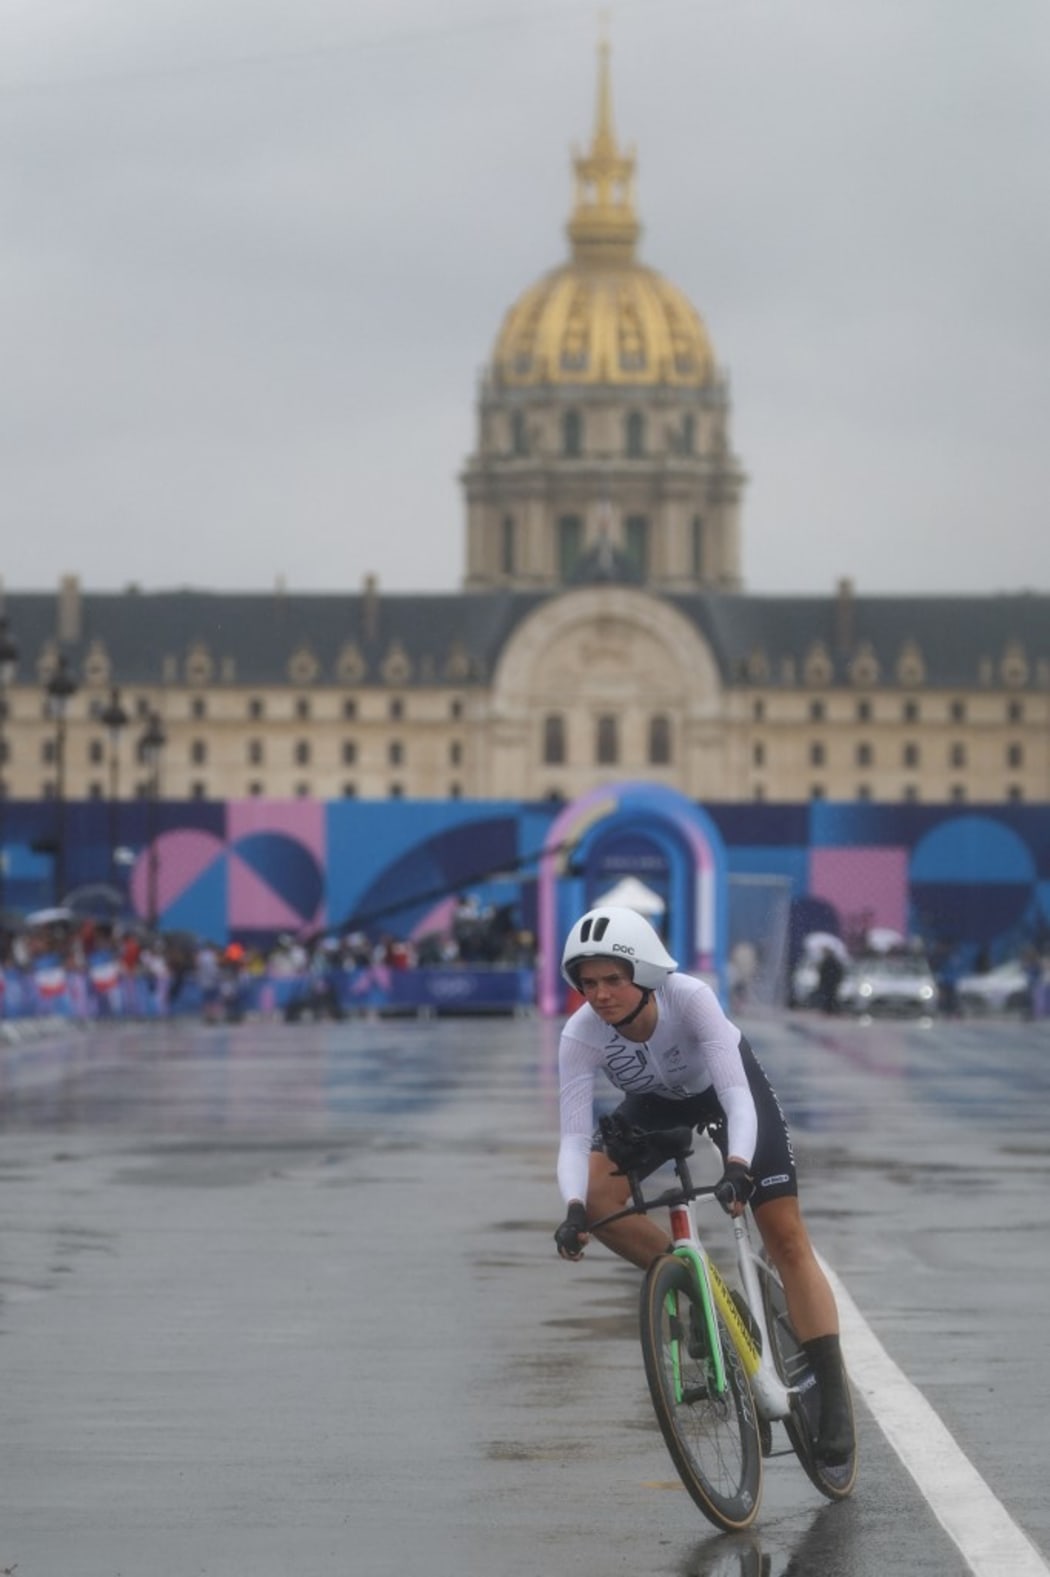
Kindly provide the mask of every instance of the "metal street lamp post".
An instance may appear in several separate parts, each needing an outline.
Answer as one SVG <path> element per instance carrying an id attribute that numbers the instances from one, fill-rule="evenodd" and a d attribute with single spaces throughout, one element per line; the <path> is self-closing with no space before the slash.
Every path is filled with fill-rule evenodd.
<path id="1" fill-rule="evenodd" d="M 117 874 L 116 852 L 118 843 L 119 762 L 119 746 L 122 733 L 130 720 L 121 702 L 119 689 L 115 687 L 111 689 L 109 702 L 100 715 L 99 721 L 107 728 L 109 739 L 109 849 L 111 878 L 116 882 Z"/>
<path id="2" fill-rule="evenodd" d="M 5 898 L 7 858 L 5 841 L 6 827 L 6 802 L 8 791 L 6 773 L 8 749 L 7 734 L 8 693 L 15 677 L 20 653 L 19 648 L 11 632 L 8 616 L 0 614 L 0 910 L 2 910 Z"/>
<path id="3" fill-rule="evenodd" d="M 155 929 L 158 913 L 159 861 L 156 832 L 156 812 L 160 789 L 160 757 L 167 741 L 158 713 L 152 712 L 149 718 L 147 728 L 140 740 L 140 757 L 150 770 L 148 789 L 148 819 L 147 834 L 148 848 L 147 881 L 147 924 L 151 932 Z"/>
<path id="4" fill-rule="evenodd" d="M 66 856 L 65 837 L 65 759 L 67 711 L 69 700 L 77 692 L 78 686 L 65 653 L 61 653 L 46 686 L 47 708 L 56 725 L 55 739 L 56 793 L 58 826 L 54 865 L 54 901 L 57 906 L 61 902 L 65 887 Z"/>

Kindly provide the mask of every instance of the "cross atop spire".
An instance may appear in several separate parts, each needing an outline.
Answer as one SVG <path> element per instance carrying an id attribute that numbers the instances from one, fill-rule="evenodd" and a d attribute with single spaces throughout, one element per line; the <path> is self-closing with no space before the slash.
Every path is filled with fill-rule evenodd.
<path id="1" fill-rule="evenodd" d="M 588 153 L 573 155 L 576 183 L 576 202 L 567 228 L 575 261 L 594 264 L 631 262 L 641 228 L 634 209 L 634 182 L 635 160 L 633 150 L 621 153 L 614 128 L 608 42 L 603 37 L 598 46 L 599 65 L 594 133 Z"/>

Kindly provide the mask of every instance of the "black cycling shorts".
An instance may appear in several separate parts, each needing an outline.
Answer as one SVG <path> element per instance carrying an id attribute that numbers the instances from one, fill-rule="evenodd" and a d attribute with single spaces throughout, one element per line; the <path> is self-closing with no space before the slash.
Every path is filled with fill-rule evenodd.
<path id="1" fill-rule="evenodd" d="M 740 1052 L 757 1113 L 758 1122 L 756 1147 L 751 1170 L 756 1184 L 750 1202 L 753 1209 L 774 1198 L 798 1195 L 794 1150 L 789 1131 L 778 1099 L 763 1068 L 743 1035 L 740 1042 Z M 688 1125 L 708 1132 L 724 1158 L 727 1154 L 725 1113 L 712 1087 L 700 1094 L 678 1099 L 649 1094 L 627 1095 L 615 1110 L 633 1125 L 645 1130 L 663 1130 Z M 603 1150 L 600 1131 L 596 1128 L 591 1149 Z"/>

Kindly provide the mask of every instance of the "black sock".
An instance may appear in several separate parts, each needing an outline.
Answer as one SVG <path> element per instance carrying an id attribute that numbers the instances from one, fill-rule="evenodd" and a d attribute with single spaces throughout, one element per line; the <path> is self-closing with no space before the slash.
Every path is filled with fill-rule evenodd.
<path id="1" fill-rule="evenodd" d="M 808 1356 L 822 1393 L 826 1395 L 842 1387 L 844 1380 L 844 1374 L 839 1335 L 829 1334 L 801 1342 L 801 1346 Z"/>

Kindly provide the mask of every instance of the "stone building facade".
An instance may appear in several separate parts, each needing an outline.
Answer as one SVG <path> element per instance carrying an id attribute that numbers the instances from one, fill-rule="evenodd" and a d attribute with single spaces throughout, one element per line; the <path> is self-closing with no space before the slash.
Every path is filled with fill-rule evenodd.
<path id="1" fill-rule="evenodd" d="M 19 656 L 0 693 L 0 785 L 8 798 L 109 798 L 162 793 L 169 798 L 311 797 L 572 799 L 614 778 L 665 783 L 698 800 L 1002 802 L 1050 798 L 1050 598 L 1044 595 L 863 597 L 846 581 L 822 595 L 774 597 L 747 593 L 740 581 L 740 506 L 746 478 L 731 445 L 729 388 L 700 317 L 679 290 L 638 260 L 632 160 L 616 142 L 604 51 L 592 145 L 577 161 L 569 259 L 526 290 L 506 314 L 480 388 L 476 448 L 465 464 L 466 544 L 463 590 L 447 594 L 385 594 L 371 578 L 351 593 L 89 592 L 68 576 L 55 594 L 7 592 L 2 613 Z M 75 683 L 60 724 L 45 689 L 60 663 Z M 143 740 L 154 717 L 165 740 L 158 757 Z M 127 725 L 109 727 L 114 689 Z"/>

